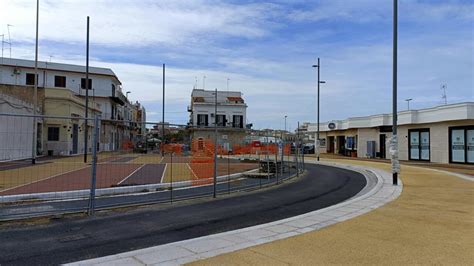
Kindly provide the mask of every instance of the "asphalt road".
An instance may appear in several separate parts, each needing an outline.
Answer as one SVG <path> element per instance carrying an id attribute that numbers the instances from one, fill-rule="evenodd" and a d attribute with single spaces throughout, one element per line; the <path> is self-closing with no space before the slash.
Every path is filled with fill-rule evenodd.
<path id="1" fill-rule="evenodd" d="M 110 212 L 90 218 L 68 219 L 61 219 L 45 225 L 21 226 L 0 229 L 0 265 L 58 264 L 104 256 L 197 237 L 241 228 L 286 218 L 329 206 L 345 200 L 358 193 L 366 184 L 366 180 L 361 174 L 346 170 L 320 165 L 307 165 L 308 174 L 294 181 L 265 190 L 238 194 L 231 197 L 222 197 L 215 200 L 207 199 L 195 200 L 189 203 L 182 203 L 164 206 L 164 204 L 121 212 Z"/>

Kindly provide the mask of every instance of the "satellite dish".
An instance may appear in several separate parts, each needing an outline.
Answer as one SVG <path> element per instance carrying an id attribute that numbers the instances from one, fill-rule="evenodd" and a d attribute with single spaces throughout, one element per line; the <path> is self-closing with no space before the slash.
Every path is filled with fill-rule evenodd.
<path id="1" fill-rule="evenodd" d="M 328 128 L 332 130 L 336 128 L 336 127 L 335 123 L 332 122 L 328 124 Z"/>

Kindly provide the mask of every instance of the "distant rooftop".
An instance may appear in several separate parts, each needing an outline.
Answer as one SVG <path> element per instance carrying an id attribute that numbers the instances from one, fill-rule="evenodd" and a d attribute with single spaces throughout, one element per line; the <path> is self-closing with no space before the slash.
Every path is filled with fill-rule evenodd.
<path id="1" fill-rule="evenodd" d="M 52 62 L 38 61 L 38 69 L 43 70 L 53 70 L 70 72 L 81 73 L 85 73 L 86 69 L 85 65 L 79 65 L 59 63 Z M 34 68 L 35 64 L 35 60 L 30 60 L 10 58 L 0 58 L 0 65 L 16 67 L 30 68 Z M 107 68 L 93 67 L 89 66 L 89 73 L 91 74 L 111 76 L 116 78 L 120 83 L 120 81 L 116 75 L 111 69 Z"/>
<path id="2" fill-rule="evenodd" d="M 191 96 L 192 98 L 192 102 L 197 103 L 214 103 L 215 101 L 215 94 L 214 96 L 215 91 L 213 90 L 193 89 Z M 223 103 L 244 103 L 244 99 L 242 97 L 242 93 L 238 91 L 219 91 L 218 89 L 217 94 L 218 102 Z"/>

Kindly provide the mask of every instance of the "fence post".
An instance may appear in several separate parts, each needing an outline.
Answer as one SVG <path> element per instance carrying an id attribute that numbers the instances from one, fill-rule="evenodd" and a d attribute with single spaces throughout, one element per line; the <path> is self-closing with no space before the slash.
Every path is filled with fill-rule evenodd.
<path id="1" fill-rule="evenodd" d="M 95 210 L 95 193 L 96 187 L 97 157 L 97 145 L 99 133 L 99 116 L 96 114 L 94 117 L 94 133 L 93 137 L 92 166 L 92 174 L 91 178 L 90 197 L 89 202 L 88 213 L 89 215 L 93 215 Z"/>
<path id="2" fill-rule="evenodd" d="M 170 201 L 172 204 L 173 200 L 173 152 L 171 152 L 170 155 Z"/>
<path id="3" fill-rule="evenodd" d="M 228 150 L 227 161 L 227 165 L 228 179 L 227 177 L 228 181 L 227 184 L 228 194 L 230 194 L 230 153 Z"/>

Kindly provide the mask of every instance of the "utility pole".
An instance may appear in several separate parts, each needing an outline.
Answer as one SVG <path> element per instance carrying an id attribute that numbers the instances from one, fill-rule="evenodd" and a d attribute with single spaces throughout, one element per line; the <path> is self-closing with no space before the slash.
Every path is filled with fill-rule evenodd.
<path id="1" fill-rule="evenodd" d="M 32 148 L 32 164 L 36 164 L 37 148 L 37 125 L 36 116 L 38 101 L 38 97 L 37 93 L 38 87 L 38 46 L 39 24 L 39 0 L 37 0 L 36 13 L 36 30 L 35 51 L 35 55 L 34 86 L 33 105 L 34 103 L 33 114 L 33 125 Z M 3 52 L 3 47 L 2 48 L 2 54 Z M 11 47 L 10 49 L 10 54 L 11 52 Z M 10 56 L 11 58 L 11 53 Z M 3 56 L 2 59 L 3 61 Z M 3 45 L 3 41 L 2 44 Z"/>
<path id="2" fill-rule="evenodd" d="M 86 94 L 85 98 L 86 102 L 85 111 L 85 123 L 84 144 L 84 163 L 87 163 L 88 142 L 88 99 L 89 91 L 90 87 L 89 78 L 89 25 L 90 21 L 89 16 L 87 16 L 86 45 L 86 73 L 85 84 Z"/>
<path id="3" fill-rule="evenodd" d="M 165 91 L 165 64 L 163 63 L 163 75 L 162 79 L 163 81 L 162 88 L 163 86 L 162 93 L 162 115 L 162 136 L 161 151 L 162 157 L 164 157 L 165 131 Z"/>
<path id="4" fill-rule="evenodd" d="M 392 112 L 393 122 L 393 130 L 392 141 L 391 145 L 393 145 L 392 150 L 394 150 L 392 156 L 392 165 L 393 181 L 393 185 L 397 185 L 398 183 L 399 162 L 398 161 L 398 147 L 397 124 L 397 49 L 398 27 L 398 0 L 393 0 L 393 85 L 392 91 L 393 93 L 393 108 Z"/>
<path id="5" fill-rule="evenodd" d="M 218 145 L 217 128 L 217 87 L 215 90 L 215 104 L 214 123 L 214 169 L 213 188 L 213 198 L 216 198 L 217 175 L 217 145 Z"/>

